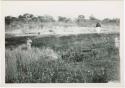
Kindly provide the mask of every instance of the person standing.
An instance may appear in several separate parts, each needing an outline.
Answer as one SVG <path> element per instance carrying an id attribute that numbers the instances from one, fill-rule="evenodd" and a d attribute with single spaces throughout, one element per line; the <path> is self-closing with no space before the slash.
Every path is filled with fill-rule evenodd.
<path id="1" fill-rule="evenodd" d="M 98 23 L 96 23 L 96 32 L 99 34 L 101 31 L 101 25 L 98 21 Z"/>
<path id="2" fill-rule="evenodd" d="M 32 41 L 30 38 L 27 38 L 27 48 L 28 50 L 31 49 L 31 45 Z"/>

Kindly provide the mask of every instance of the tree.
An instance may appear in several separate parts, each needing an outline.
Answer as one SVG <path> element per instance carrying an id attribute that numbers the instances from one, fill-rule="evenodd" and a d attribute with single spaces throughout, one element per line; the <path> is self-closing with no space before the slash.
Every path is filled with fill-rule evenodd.
<path id="1" fill-rule="evenodd" d="M 34 17 L 33 14 L 25 13 L 23 16 L 24 18 L 31 19 Z"/>
<path id="2" fill-rule="evenodd" d="M 108 18 L 106 18 L 101 21 L 105 22 L 110 22 L 110 19 Z"/>
<path id="3" fill-rule="evenodd" d="M 19 17 L 17 18 L 21 21 L 26 22 L 33 21 L 31 20 L 35 17 L 34 16 L 33 14 L 26 13 L 22 15 L 17 16 Z"/>
<path id="4" fill-rule="evenodd" d="M 46 15 L 44 16 L 42 17 L 44 17 L 44 21 L 47 22 L 55 22 L 55 20 L 52 16 Z"/>
<path id="5" fill-rule="evenodd" d="M 77 19 L 77 22 L 80 23 L 85 21 L 85 16 L 83 15 L 79 15 Z"/>
<path id="6" fill-rule="evenodd" d="M 5 24 L 9 25 L 11 23 L 12 19 L 12 17 L 11 16 L 7 16 L 6 18 L 5 16 Z"/>
<path id="7" fill-rule="evenodd" d="M 41 22 L 55 22 L 55 20 L 52 16 L 46 15 L 44 16 L 38 16 L 38 20 Z"/>
<path id="8" fill-rule="evenodd" d="M 92 15 L 88 18 L 91 20 L 99 21 L 98 20 L 100 19 L 98 19 Z"/>
<path id="9" fill-rule="evenodd" d="M 18 18 L 10 16 L 6 16 L 8 17 L 5 17 L 5 22 L 7 25 L 11 25 L 9 24 L 15 21 L 18 21 Z"/>
<path id="10" fill-rule="evenodd" d="M 114 23 L 118 25 L 120 24 L 120 19 L 118 18 L 108 19 L 110 18 L 106 18 L 102 20 L 102 22 L 107 24 L 108 23 L 113 23 L 114 25 Z"/>
<path id="11" fill-rule="evenodd" d="M 68 18 L 60 16 L 58 18 L 58 22 L 63 22 L 68 23 L 66 22 L 71 22 L 71 18 Z"/>
<path id="12" fill-rule="evenodd" d="M 65 22 L 66 18 L 66 17 L 59 16 L 58 19 L 59 22 Z"/>

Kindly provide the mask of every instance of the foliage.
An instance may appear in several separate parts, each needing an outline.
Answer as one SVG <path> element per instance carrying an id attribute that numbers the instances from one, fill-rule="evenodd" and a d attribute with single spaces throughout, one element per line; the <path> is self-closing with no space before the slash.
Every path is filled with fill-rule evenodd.
<path id="1" fill-rule="evenodd" d="M 92 15 L 88 18 L 91 20 L 94 20 L 99 21 L 99 19 L 98 19 Z"/>
<path id="2" fill-rule="evenodd" d="M 119 26 L 120 20 L 121 19 L 115 18 L 112 19 L 106 18 L 102 20 L 102 23 L 109 24 L 113 24 L 114 23 Z"/>
<path id="3" fill-rule="evenodd" d="M 58 22 L 65 22 L 63 23 L 71 22 L 71 19 L 69 18 L 64 17 L 60 16 L 58 18 Z"/>
<path id="4" fill-rule="evenodd" d="M 58 16 L 57 20 L 53 17 L 49 15 L 39 16 L 35 16 L 32 14 L 26 13 L 22 15 L 17 16 L 19 17 L 7 16 L 5 18 L 5 31 L 20 30 L 32 30 L 30 29 L 36 30 L 41 29 L 42 31 L 43 27 L 47 27 L 51 25 L 49 24 L 53 24 L 51 26 L 65 26 L 65 25 L 69 27 L 74 26 L 78 25 L 76 26 L 88 27 L 94 27 L 93 25 L 97 24 L 96 23 L 96 22 L 100 22 L 104 25 L 108 23 L 110 25 L 117 25 L 115 26 L 119 25 L 120 21 L 121 20 L 117 18 L 115 19 L 110 19 L 108 18 L 107 20 L 107 18 L 103 20 L 100 20 L 93 16 L 90 16 L 90 19 L 85 19 L 85 16 L 83 15 L 78 15 L 78 16 L 74 21 L 74 18 L 70 19 L 72 18 L 62 17 L 64 16 Z M 60 24 L 61 22 L 61 25 Z"/>

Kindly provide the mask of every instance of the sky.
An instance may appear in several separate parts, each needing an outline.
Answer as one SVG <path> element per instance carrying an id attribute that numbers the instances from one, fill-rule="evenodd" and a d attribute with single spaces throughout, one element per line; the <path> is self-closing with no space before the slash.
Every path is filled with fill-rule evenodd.
<path id="1" fill-rule="evenodd" d="M 45 15 L 50 15 L 56 18 L 59 16 L 64 16 L 74 18 L 78 16 L 79 15 L 84 15 L 86 19 L 87 18 L 92 15 L 99 19 L 110 18 L 121 18 L 122 10 L 122 6 L 123 6 L 121 1 L 35 1 L 37 2 L 31 1 L 6 1 L 2 3 L 2 9 L 4 16 L 16 16 L 23 15 L 25 13 L 30 13 L 36 16 Z"/>

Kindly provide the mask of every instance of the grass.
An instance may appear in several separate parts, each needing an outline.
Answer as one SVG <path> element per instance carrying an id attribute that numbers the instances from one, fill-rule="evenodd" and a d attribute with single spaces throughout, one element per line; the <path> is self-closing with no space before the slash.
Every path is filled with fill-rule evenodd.
<path id="1" fill-rule="evenodd" d="M 115 47 L 114 40 L 115 37 L 119 37 L 119 34 L 83 34 L 85 35 L 80 35 L 60 36 L 62 37 L 57 36 L 37 37 L 30 37 L 33 41 L 31 50 L 22 49 L 23 45 L 21 44 L 25 43 L 25 41 L 27 37 L 14 37 L 6 38 L 6 53 L 5 51 L 6 57 L 6 83 L 107 83 L 108 81 L 115 80 L 119 81 L 120 79 L 119 73 L 120 65 L 119 66 L 120 62 L 119 52 L 118 48 Z"/>

